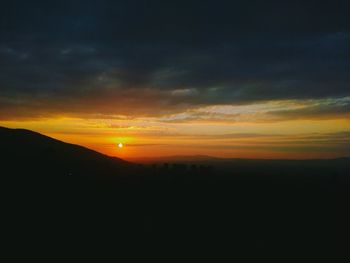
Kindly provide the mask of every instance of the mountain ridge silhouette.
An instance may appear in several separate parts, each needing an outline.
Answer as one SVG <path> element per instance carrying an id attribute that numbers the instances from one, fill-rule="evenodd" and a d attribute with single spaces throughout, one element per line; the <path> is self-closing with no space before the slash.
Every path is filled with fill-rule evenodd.
<path id="1" fill-rule="evenodd" d="M 3 163 L 2 169 L 6 168 L 8 173 L 22 174 L 56 175 L 75 175 L 84 176 L 101 174 L 101 176 L 105 175 L 112 176 L 112 174 L 121 175 L 134 166 L 134 164 L 115 157 L 111 157 L 79 145 L 67 143 L 61 141 L 30 130 L 22 129 L 12 129 L 0 127 L 0 144 L 2 149 L 1 156 Z"/>

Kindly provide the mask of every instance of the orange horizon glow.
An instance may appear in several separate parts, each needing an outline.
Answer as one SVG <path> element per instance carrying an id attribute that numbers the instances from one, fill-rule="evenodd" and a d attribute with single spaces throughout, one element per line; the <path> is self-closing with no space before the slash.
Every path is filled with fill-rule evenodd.
<path id="1" fill-rule="evenodd" d="M 154 158 L 169 156 L 202 155 L 227 158 L 274 159 L 314 159 L 333 158 L 349 156 L 349 150 L 343 145 L 349 142 L 348 136 L 345 132 L 350 130 L 350 121 L 346 118 L 304 120 L 306 119 L 287 120 L 268 122 L 269 121 L 241 122 L 222 121 L 214 123 L 198 121 L 186 122 L 166 122 L 155 119 L 150 120 L 140 118 L 119 120 L 58 117 L 33 120 L 1 121 L 0 125 L 11 128 L 26 128 L 63 141 L 84 146 L 110 156 L 113 156 L 128 160 Z"/>

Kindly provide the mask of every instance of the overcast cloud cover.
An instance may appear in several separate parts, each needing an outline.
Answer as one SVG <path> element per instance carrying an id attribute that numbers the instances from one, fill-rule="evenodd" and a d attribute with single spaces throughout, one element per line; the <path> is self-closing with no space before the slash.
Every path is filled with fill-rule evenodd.
<path id="1" fill-rule="evenodd" d="M 58 114 L 81 116 L 85 115 L 104 116 L 128 115 L 133 116 L 166 116 L 214 105 L 238 105 L 262 103 L 273 100 L 313 101 L 309 109 L 294 109 L 289 113 L 282 111 L 275 115 L 292 118 L 304 115 L 309 116 L 348 116 L 350 109 L 350 36 L 349 1 L 172 1 L 87 1 L 14 1 L 0 4 L 0 119 L 23 118 L 33 118 Z"/>

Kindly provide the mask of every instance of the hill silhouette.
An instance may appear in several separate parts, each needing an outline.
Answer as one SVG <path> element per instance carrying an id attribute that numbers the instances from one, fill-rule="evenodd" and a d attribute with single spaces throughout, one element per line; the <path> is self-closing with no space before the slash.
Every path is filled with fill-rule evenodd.
<path id="1" fill-rule="evenodd" d="M 48 179 L 58 178 L 62 178 L 66 176 L 83 177 L 95 177 L 95 179 L 105 179 L 108 177 L 126 175 L 134 165 L 121 159 L 107 156 L 81 146 L 66 143 L 29 130 L 19 129 L 11 129 L 0 127 L 1 159 L 3 163 L 2 169 L 7 171 L 10 174 L 25 178 L 29 176 L 32 179 L 44 177 Z"/>
<path id="2" fill-rule="evenodd" d="M 117 158 L 107 156 L 80 146 L 65 143 L 28 130 L 0 128 L 1 162 L 1 178 L 5 203 L 3 210 L 6 227 L 11 230 L 9 237 L 35 237 L 72 246 L 77 243 L 87 245 L 109 239 L 108 243 L 112 246 L 121 241 L 131 247 L 146 247 L 158 251 L 181 246 L 202 253 L 218 246 L 246 253 L 260 253 L 268 251 L 278 251 L 287 254 L 297 251 L 314 251 L 338 249 L 347 247 L 349 217 L 347 211 L 349 196 L 349 159 L 293 161 L 283 160 L 260 160 L 224 159 L 202 156 L 194 158 L 185 157 L 160 160 L 156 163 L 151 163 L 140 166 Z M 24 242 L 31 244 L 30 238 Z"/>

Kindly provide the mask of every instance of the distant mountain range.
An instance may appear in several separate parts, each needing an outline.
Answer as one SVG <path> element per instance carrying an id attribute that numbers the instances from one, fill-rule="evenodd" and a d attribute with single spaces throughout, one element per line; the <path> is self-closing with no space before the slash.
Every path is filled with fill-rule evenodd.
<path id="1" fill-rule="evenodd" d="M 176 163 L 180 162 L 185 163 L 227 163 L 248 162 L 270 162 L 301 163 L 336 161 L 350 161 L 350 157 L 345 157 L 330 159 L 253 159 L 241 158 L 217 157 L 205 155 L 176 155 L 172 156 L 136 158 L 130 158 L 129 160 L 136 163 L 152 164 L 153 163 Z"/>
<path id="2" fill-rule="evenodd" d="M 169 164 L 180 164 L 178 163 L 186 164 L 211 165 L 220 168 L 228 168 L 244 166 L 250 167 L 253 166 L 287 166 L 313 167 L 318 166 L 318 167 L 339 166 L 350 166 L 350 157 L 346 157 L 333 159 L 295 159 L 255 159 L 233 158 L 225 158 L 215 157 L 204 155 L 193 155 L 191 156 L 173 156 L 150 158 L 135 158 L 130 160 L 136 163 L 140 163 L 148 165 L 151 164 L 156 164 L 160 165 L 168 163 Z"/>

